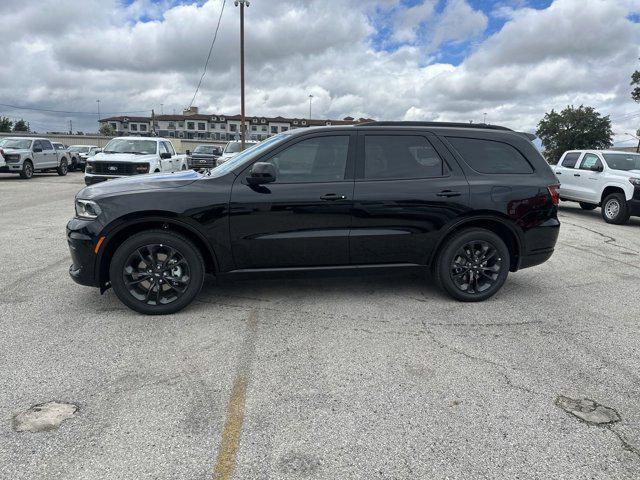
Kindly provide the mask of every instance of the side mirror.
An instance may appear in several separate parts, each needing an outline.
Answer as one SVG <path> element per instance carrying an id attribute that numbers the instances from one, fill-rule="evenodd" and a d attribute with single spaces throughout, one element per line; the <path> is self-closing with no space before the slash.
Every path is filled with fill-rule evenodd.
<path id="1" fill-rule="evenodd" d="M 160 154 L 160 158 L 163 159 L 169 159 L 173 156 L 168 152 L 163 152 L 161 153 Z"/>
<path id="2" fill-rule="evenodd" d="M 185 150 L 186 155 L 191 155 L 191 151 L 187 149 L 186 152 Z"/>
<path id="3" fill-rule="evenodd" d="M 33 150 L 34 153 L 40 153 L 44 150 L 42 148 L 38 147 L 34 147 Z"/>
<path id="4" fill-rule="evenodd" d="M 249 185 L 258 185 L 275 182 L 276 178 L 276 170 L 273 164 L 265 162 L 256 162 L 252 167 L 246 180 Z"/>
<path id="5" fill-rule="evenodd" d="M 598 172 L 602 172 L 604 169 L 602 165 L 596 164 L 591 167 L 591 171 Z"/>

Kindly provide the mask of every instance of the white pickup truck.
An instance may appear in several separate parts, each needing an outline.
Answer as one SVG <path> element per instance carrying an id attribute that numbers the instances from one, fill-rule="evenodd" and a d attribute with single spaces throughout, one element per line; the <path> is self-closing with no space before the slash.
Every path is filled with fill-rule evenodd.
<path id="1" fill-rule="evenodd" d="M 187 156 L 183 154 L 177 154 L 171 141 L 167 139 L 154 137 L 116 137 L 109 141 L 101 152 L 88 159 L 85 171 L 85 184 L 89 185 L 106 180 L 141 174 L 179 171 L 187 169 Z"/>
<path id="2" fill-rule="evenodd" d="M 561 184 L 558 191 L 561 200 L 578 202 L 583 209 L 592 210 L 600 206 L 603 219 L 608 223 L 617 224 L 626 224 L 631 216 L 640 216 L 640 154 L 610 150 L 575 150 L 565 152 L 558 163 L 553 169 Z"/>
<path id="3" fill-rule="evenodd" d="M 63 150 L 57 150 L 49 139 L 43 138 L 21 137 L 8 137 L 0 140 L 0 173 L 12 173 L 19 174 L 22 179 L 31 179 L 36 171 L 42 172 L 55 171 L 62 176 L 66 175 L 68 170 L 68 161 Z"/>

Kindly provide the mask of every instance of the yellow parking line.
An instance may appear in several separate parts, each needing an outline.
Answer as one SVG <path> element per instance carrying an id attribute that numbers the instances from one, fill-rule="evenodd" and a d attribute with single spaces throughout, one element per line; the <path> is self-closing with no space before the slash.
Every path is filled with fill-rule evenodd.
<path id="1" fill-rule="evenodd" d="M 247 329 L 238 364 L 238 368 L 227 407 L 226 418 L 216 462 L 212 477 L 216 480 L 230 480 L 235 469 L 237 453 L 239 446 L 245 412 L 246 395 L 254 352 L 257 330 L 257 313 L 252 310 L 247 321 Z"/>

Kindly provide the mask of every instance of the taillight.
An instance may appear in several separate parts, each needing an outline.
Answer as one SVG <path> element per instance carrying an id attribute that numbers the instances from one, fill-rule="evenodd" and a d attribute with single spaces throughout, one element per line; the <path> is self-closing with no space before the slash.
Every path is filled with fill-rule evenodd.
<path id="1" fill-rule="evenodd" d="M 559 198 L 560 200 L 558 189 L 560 186 L 560 184 L 555 184 L 547 186 L 548 190 L 551 197 L 552 202 L 555 206 L 559 204 Z"/>

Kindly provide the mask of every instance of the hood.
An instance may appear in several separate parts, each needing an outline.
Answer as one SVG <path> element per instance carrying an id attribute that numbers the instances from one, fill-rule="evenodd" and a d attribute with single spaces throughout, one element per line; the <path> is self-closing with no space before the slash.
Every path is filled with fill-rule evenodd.
<path id="1" fill-rule="evenodd" d="M 121 162 L 150 162 L 158 158 L 156 154 L 141 155 L 135 154 L 119 153 L 111 154 L 99 153 L 92 157 L 92 161 L 98 161 Z"/>
<path id="2" fill-rule="evenodd" d="M 202 175 L 192 170 L 186 170 L 176 173 L 155 173 L 142 175 L 138 175 L 106 181 L 86 187 L 79 192 L 77 197 L 84 199 L 93 199 L 105 196 L 116 194 L 150 190 L 160 190 L 164 189 L 168 190 L 182 187 L 190 184 L 202 177 Z"/>
<path id="3" fill-rule="evenodd" d="M 22 149 L 8 148 L 0 147 L 5 153 L 6 154 L 27 154 L 31 152 L 29 149 Z"/>

